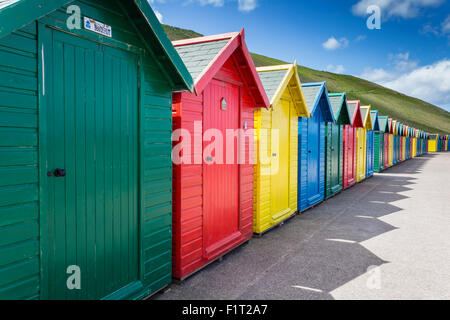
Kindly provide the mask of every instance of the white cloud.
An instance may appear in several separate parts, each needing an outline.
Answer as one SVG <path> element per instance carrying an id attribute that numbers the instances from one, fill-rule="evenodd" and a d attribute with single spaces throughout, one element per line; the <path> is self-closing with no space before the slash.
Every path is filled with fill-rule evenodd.
<path id="1" fill-rule="evenodd" d="M 388 56 L 390 61 L 392 61 L 392 63 L 396 71 L 402 73 L 410 71 L 418 67 L 418 61 L 412 60 L 410 60 L 410 53 L 408 52 L 404 52 L 406 53 L 391 54 Z"/>
<path id="2" fill-rule="evenodd" d="M 442 24 L 441 27 L 442 25 L 442 33 L 445 34 L 450 34 L 450 14 Z"/>
<path id="3" fill-rule="evenodd" d="M 383 83 L 389 80 L 393 80 L 395 76 L 389 72 L 382 68 L 378 69 L 366 68 L 363 73 L 360 77 L 367 80 L 377 83 Z"/>
<path id="4" fill-rule="evenodd" d="M 361 0 L 352 7 L 352 11 L 355 15 L 362 16 L 366 16 L 367 12 L 366 11 L 368 7 L 372 5 L 376 5 L 380 7 L 382 14 L 384 18 L 396 17 L 407 18 L 405 19 L 417 17 L 421 11 L 421 9 L 429 7 L 437 7 L 446 1 L 444 0 Z"/>
<path id="5" fill-rule="evenodd" d="M 420 33 L 425 34 L 432 34 L 436 36 L 438 36 L 440 35 L 440 31 L 438 27 L 435 27 L 430 24 L 427 24 L 423 26 L 421 30 L 419 30 Z"/>
<path id="6" fill-rule="evenodd" d="M 410 72 L 418 68 L 418 61 L 414 60 L 410 60 L 410 52 L 403 52 L 405 53 L 389 54 L 388 56 L 389 62 L 388 67 L 390 67 L 390 71 L 381 68 L 379 69 L 366 68 L 363 73 L 361 77 L 370 81 L 378 83 L 385 83 L 395 79 L 406 73 Z"/>
<path id="7" fill-rule="evenodd" d="M 384 69 L 366 69 L 360 77 L 377 83 L 383 86 L 420 99 L 439 106 L 444 107 L 450 105 L 450 59 L 445 59 L 426 66 L 416 67 L 405 72 L 400 72 L 396 64 L 393 69 L 389 71 Z"/>
<path id="8" fill-rule="evenodd" d="M 254 10 L 257 6 L 258 5 L 257 0 L 238 0 L 238 5 L 239 11 L 248 12 Z"/>
<path id="9" fill-rule="evenodd" d="M 345 38 L 337 39 L 334 37 L 332 37 L 322 44 L 323 48 L 327 50 L 335 50 L 340 48 L 344 48 L 348 46 L 349 45 L 349 41 Z"/>
<path id="10" fill-rule="evenodd" d="M 198 0 L 201 5 L 203 6 L 208 5 L 212 5 L 216 7 L 222 7 L 224 5 L 225 1 L 223 0 Z"/>
<path id="11" fill-rule="evenodd" d="M 252 11 L 257 8 L 258 4 L 258 0 L 232 0 L 233 1 L 238 3 L 238 10 L 242 12 L 248 12 Z M 231 1 L 231 0 L 189 0 L 184 3 L 186 5 L 197 2 L 198 3 L 203 6 L 210 5 L 214 6 L 215 7 L 222 7 L 224 6 L 226 2 Z M 166 0 L 161 0 L 164 1 Z"/>
<path id="12" fill-rule="evenodd" d="M 344 73 L 346 69 L 345 68 L 343 65 L 333 65 L 331 64 L 327 66 L 326 71 L 329 72 L 333 73 L 340 74 Z"/>
<path id="13" fill-rule="evenodd" d="M 386 82 L 384 86 L 421 99 L 432 103 L 436 105 L 448 105 L 450 100 L 450 60 L 443 60 L 430 65 L 418 68 L 409 73 L 405 74 L 394 80 Z"/>
<path id="14" fill-rule="evenodd" d="M 163 16 L 158 10 L 154 10 L 154 12 L 160 23 L 163 23 Z"/>
<path id="15" fill-rule="evenodd" d="M 154 8 L 153 7 L 154 12 L 160 23 L 163 23 L 163 16 L 160 11 L 159 11 Z M 165 0 L 148 0 L 148 3 L 153 6 L 153 5 L 155 2 L 160 3 L 165 3 Z"/>
<path id="16" fill-rule="evenodd" d="M 363 35 L 361 35 L 357 37 L 355 41 L 358 42 L 362 41 L 367 39 L 367 36 Z"/>

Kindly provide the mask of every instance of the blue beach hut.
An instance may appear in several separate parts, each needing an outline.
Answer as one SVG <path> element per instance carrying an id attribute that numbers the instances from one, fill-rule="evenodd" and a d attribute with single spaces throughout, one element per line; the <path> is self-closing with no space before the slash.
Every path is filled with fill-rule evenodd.
<path id="1" fill-rule="evenodd" d="M 307 105 L 311 113 L 310 118 L 304 117 L 299 117 L 299 138 L 298 136 L 299 150 L 298 155 L 299 159 L 298 163 L 299 167 L 298 174 L 298 208 L 300 212 L 305 210 L 319 203 L 324 200 L 325 190 L 325 127 L 327 122 L 335 123 L 335 119 L 326 86 L 326 82 L 302 84 L 302 87 Z"/>

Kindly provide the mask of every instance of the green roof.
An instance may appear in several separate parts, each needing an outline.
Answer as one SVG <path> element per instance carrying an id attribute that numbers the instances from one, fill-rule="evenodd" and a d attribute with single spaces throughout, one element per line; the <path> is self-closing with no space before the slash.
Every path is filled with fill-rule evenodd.
<path id="1" fill-rule="evenodd" d="M 346 99 L 346 93 L 330 93 L 328 96 L 337 124 L 344 125 L 351 125 L 352 119 L 352 115 L 349 114 L 349 111 Z"/>
<path id="2" fill-rule="evenodd" d="M 136 0 L 134 1 L 121 1 L 121 6 L 130 13 L 133 18 L 132 22 L 135 26 L 138 34 L 142 37 L 147 48 L 153 51 L 163 70 L 167 73 L 168 77 L 173 83 L 173 89 L 186 89 L 193 90 L 193 81 L 188 71 L 167 36 L 164 30 L 147 0 Z M 69 4 L 75 1 L 61 0 L 20 0 L 16 1 L 9 1 L 0 7 L 0 38 L 9 34 L 27 25 L 33 21 L 37 20 L 64 6 Z"/>
<path id="3" fill-rule="evenodd" d="M 388 116 L 379 116 L 380 131 L 385 132 L 389 131 L 388 128 Z"/>
<path id="4" fill-rule="evenodd" d="M 259 75 L 264 88 L 269 99 L 271 102 L 277 91 L 277 90 L 288 72 L 289 72 L 289 69 L 286 69 L 282 70 L 264 71 L 258 72 Z"/>
<path id="5" fill-rule="evenodd" d="M 342 105 L 342 96 L 335 96 L 329 95 L 329 98 L 333 112 L 336 118 L 338 117 L 338 113 Z"/>
<path id="6" fill-rule="evenodd" d="M 194 80 L 194 84 L 200 80 L 199 78 L 202 74 L 225 46 L 226 46 L 230 39 L 226 39 L 224 40 L 213 41 L 209 42 L 192 44 L 176 46 L 175 48 L 181 58 L 186 66 L 191 75 Z"/>

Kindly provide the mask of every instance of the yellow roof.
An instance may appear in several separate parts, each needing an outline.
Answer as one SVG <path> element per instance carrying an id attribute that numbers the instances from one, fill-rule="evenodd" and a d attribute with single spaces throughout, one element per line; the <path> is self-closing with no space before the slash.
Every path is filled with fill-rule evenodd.
<path id="1" fill-rule="evenodd" d="M 298 68 L 296 60 L 294 64 L 290 64 L 274 66 L 262 67 L 257 68 L 257 73 L 261 76 L 263 85 L 266 91 L 271 91 L 267 93 L 270 99 L 271 106 L 275 105 L 282 97 L 286 90 L 289 90 L 289 92 L 293 98 L 299 116 L 303 116 L 310 117 L 310 111 L 306 103 L 298 73 Z M 270 82 L 266 83 L 264 75 L 266 73 L 278 72 L 279 71 L 287 71 L 281 79 L 275 80 L 275 88 L 274 86 L 274 79 Z"/>
<path id="2" fill-rule="evenodd" d="M 369 130 L 373 130 L 373 126 L 371 118 L 371 107 L 370 105 L 368 106 L 361 106 L 361 112 L 364 116 L 364 113 L 366 113 L 364 118 L 363 121 L 364 125 L 364 129 Z"/>

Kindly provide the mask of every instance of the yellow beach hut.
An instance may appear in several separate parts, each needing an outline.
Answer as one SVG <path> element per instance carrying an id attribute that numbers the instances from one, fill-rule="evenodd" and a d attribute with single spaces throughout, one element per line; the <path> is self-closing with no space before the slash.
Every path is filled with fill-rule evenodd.
<path id="1" fill-rule="evenodd" d="M 357 182 L 361 182 L 366 178 L 367 144 L 367 131 L 373 130 L 371 116 L 370 112 L 372 107 L 368 106 L 361 106 L 361 113 L 363 120 L 364 128 L 358 128 L 357 135 L 357 153 L 358 151 L 357 158 Z"/>
<path id="2" fill-rule="evenodd" d="M 438 146 L 439 134 L 431 134 L 429 135 L 428 146 L 428 152 L 438 152 Z"/>
<path id="3" fill-rule="evenodd" d="M 388 166 L 391 167 L 393 166 L 393 162 L 394 144 L 394 125 L 393 121 L 395 121 L 391 118 L 388 119 L 389 125 L 389 140 L 388 159 Z"/>
<path id="4" fill-rule="evenodd" d="M 393 126 L 394 142 L 393 147 L 394 145 L 393 156 L 393 164 L 396 165 L 399 161 L 399 153 L 400 149 L 399 147 L 400 145 L 398 131 L 398 122 L 397 120 L 393 120 Z"/>
<path id="5" fill-rule="evenodd" d="M 411 158 L 414 158 L 418 156 L 417 151 L 417 141 L 418 131 L 417 129 L 413 129 L 412 138 L 412 143 Z"/>
<path id="6" fill-rule="evenodd" d="M 256 68 L 271 104 L 271 109 L 255 109 L 255 138 L 257 157 L 254 173 L 254 202 L 253 211 L 254 233 L 261 234 L 284 221 L 297 213 L 298 159 L 298 117 L 310 117 L 303 93 L 298 73 L 297 62 L 293 64 Z"/>

